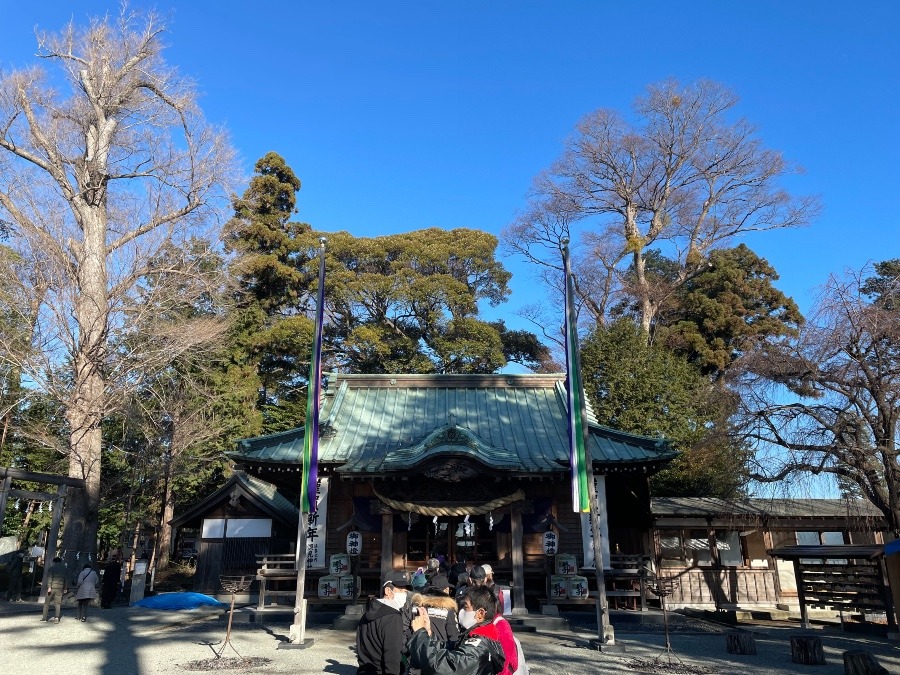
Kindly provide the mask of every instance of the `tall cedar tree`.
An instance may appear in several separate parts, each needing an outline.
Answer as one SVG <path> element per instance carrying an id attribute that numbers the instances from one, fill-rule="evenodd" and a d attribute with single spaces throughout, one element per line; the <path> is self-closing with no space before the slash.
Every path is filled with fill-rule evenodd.
<path id="1" fill-rule="evenodd" d="M 305 416 L 305 387 L 312 333 L 310 288 L 313 280 L 308 271 L 310 256 L 302 247 L 298 237 L 311 229 L 308 225 L 290 221 L 296 210 L 296 194 L 302 183 L 278 153 L 270 152 L 255 163 L 256 174 L 242 197 L 234 199 L 234 217 L 226 226 L 226 245 L 234 255 L 230 270 L 237 283 L 235 325 L 231 340 L 232 360 L 237 367 L 242 367 L 259 391 L 257 404 L 263 415 L 263 428 L 269 432 L 297 426 Z"/>

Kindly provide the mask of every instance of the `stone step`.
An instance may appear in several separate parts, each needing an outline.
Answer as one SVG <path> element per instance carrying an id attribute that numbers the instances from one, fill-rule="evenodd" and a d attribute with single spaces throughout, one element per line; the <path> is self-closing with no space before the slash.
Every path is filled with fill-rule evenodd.
<path id="1" fill-rule="evenodd" d="M 565 618 L 558 616 L 547 616 L 535 614 L 519 615 L 507 616 L 507 619 L 511 626 L 514 632 L 535 632 L 569 630 L 569 626 L 568 622 Z"/>

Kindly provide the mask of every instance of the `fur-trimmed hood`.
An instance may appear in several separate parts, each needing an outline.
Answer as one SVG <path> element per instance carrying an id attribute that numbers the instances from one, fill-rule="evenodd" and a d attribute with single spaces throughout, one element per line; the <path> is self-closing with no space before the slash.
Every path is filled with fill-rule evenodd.
<path id="1" fill-rule="evenodd" d="M 417 593 L 412 596 L 411 601 L 412 605 L 419 606 L 457 611 L 458 607 L 456 600 L 454 598 L 444 595 L 434 595 Z"/>

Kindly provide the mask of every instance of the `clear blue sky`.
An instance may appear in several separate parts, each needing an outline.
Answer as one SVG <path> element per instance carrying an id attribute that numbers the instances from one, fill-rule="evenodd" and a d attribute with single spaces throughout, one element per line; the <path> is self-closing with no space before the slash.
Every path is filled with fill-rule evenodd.
<path id="1" fill-rule="evenodd" d="M 362 237 L 429 227 L 471 227 L 498 233 L 523 206 L 532 177 L 552 162 L 579 117 L 600 106 L 625 110 L 647 84 L 672 76 L 686 83 L 703 76 L 727 84 L 742 98 L 737 112 L 757 124 L 764 142 L 808 170 L 788 184 L 794 192 L 820 194 L 826 210 L 809 229 L 756 235 L 746 242 L 774 265 L 782 277 L 779 286 L 808 310 L 815 288 L 833 272 L 900 255 L 897 196 L 900 179 L 900 2 L 775 1 L 733 2 L 470 1 L 356 2 L 160 0 L 154 3 L 132 2 L 132 8 L 155 7 L 170 18 L 168 61 L 198 81 L 206 117 L 229 127 L 248 176 L 256 159 L 271 149 L 282 154 L 302 179 L 299 217 L 319 230 L 347 230 Z M 34 61 L 34 27 L 57 30 L 68 20 L 117 11 L 117 1 L 0 0 L 0 63 L 6 68 Z M 512 297 L 501 313 L 515 326 L 514 310 L 535 299 L 528 268 L 514 260 L 503 260 L 514 273 Z"/>

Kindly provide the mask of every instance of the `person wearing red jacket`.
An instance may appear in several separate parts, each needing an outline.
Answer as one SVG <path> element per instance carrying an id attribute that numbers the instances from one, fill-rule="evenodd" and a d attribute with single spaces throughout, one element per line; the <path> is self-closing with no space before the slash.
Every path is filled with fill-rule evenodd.
<path id="1" fill-rule="evenodd" d="M 419 612 L 412 621 L 413 634 L 409 642 L 409 652 L 410 666 L 421 670 L 422 675 L 497 675 L 503 671 L 506 661 L 496 628 L 492 622 L 496 611 L 496 598 L 489 589 L 481 587 L 471 588 L 464 598 L 459 614 L 459 624 L 466 630 L 457 643 L 446 646 L 431 636 L 430 619 L 427 612 Z"/>
<path id="2" fill-rule="evenodd" d="M 503 608 L 502 602 L 498 598 L 496 602 L 497 607 L 495 617 L 492 621 L 498 632 L 498 637 L 504 652 L 506 659 L 506 672 L 513 673 L 518 669 L 518 653 L 512 629 L 509 623 L 502 614 Z"/>

